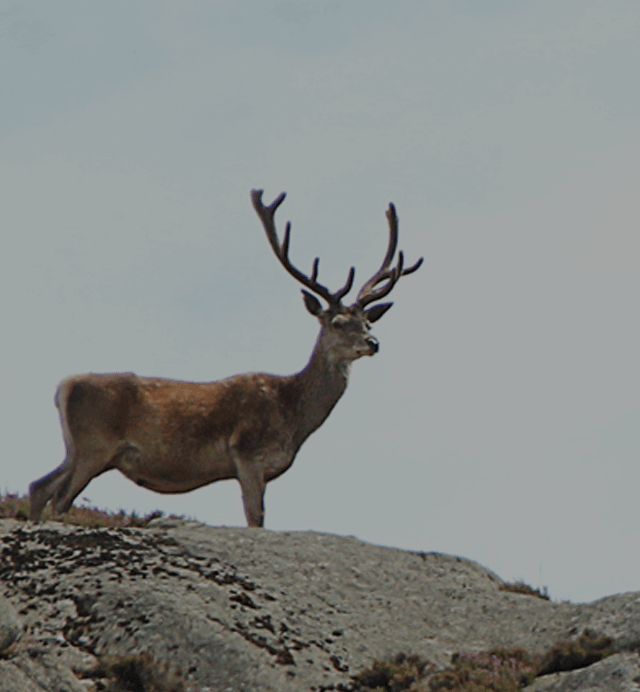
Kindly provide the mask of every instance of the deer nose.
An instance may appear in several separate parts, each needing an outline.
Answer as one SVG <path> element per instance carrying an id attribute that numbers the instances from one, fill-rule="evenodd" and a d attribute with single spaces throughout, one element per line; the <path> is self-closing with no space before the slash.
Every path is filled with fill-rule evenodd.
<path id="1" fill-rule="evenodd" d="M 374 337 L 368 337 L 366 340 L 367 345 L 369 346 L 372 352 L 372 354 L 378 352 L 379 348 L 379 344 L 378 340 Z"/>

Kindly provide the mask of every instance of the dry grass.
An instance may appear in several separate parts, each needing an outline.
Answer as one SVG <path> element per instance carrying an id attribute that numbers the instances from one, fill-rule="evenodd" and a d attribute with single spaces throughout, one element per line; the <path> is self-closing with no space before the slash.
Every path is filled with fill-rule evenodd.
<path id="1" fill-rule="evenodd" d="M 128 513 L 122 510 L 114 512 L 89 506 L 72 506 L 68 512 L 59 516 L 54 516 L 51 509 L 48 505 L 43 512 L 41 517 L 42 521 L 53 520 L 64 523 L 93 528 L 103 527 L 107 528 L 120 527 L 146 527 L 152 519 L 163 516 L 163 512 L 155 511 L 141 517 L 134 512 Z M 8 493 L 0 494 L 0 518 L 13 518 L 21 520 L 27 520 L 29 509 L 29 497 Z"/>
<path id="2" fill-rule="evenodd" d="M 532 596 L 545 600 L 551 600 L 548 591 L 547 587 L 535 588 L 532 587 L 521 580 L 513 582 L 502 582 L 501 590 L 513 593 Z"/>

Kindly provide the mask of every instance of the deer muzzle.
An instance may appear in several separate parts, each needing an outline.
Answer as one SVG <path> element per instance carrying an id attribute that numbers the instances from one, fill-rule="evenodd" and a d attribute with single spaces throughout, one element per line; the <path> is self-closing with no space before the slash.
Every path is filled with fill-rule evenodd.
<path id="1" fill-rule="evenodd" d="M 379 344 L 378 340 L 374 337 L 367 337 L 366 342 L 369 347 L 371 351 L 371 356 L 379 351 Z"/>

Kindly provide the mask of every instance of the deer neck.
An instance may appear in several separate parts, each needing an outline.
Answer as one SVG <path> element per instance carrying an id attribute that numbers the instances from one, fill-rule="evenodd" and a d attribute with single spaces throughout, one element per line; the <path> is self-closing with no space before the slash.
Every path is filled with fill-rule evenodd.
<path id="1" fill-rule="evenodd" d="M 350 370 L 351 362 L 338 359 L 328 350 L 324 348 L 320 334 L 309 362 L 305 368 L 292 378 L 299 388 L 300 396 L 297 414 L 299 422 L 298 436 L 301 443 L 324 422 L 346 389 Z"/>

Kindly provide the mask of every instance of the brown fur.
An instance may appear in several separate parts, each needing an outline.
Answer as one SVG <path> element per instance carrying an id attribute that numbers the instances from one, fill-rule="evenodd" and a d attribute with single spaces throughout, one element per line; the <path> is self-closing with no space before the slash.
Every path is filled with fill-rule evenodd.
<path id="1" fill-rule="evenodd" d="M 71 377 L 61 383 L 56 398 L 67 449 L 67 457 L 59 468 L 31 485 L 31 518 L 37 521 L 44 506 L 51 498 L 56 512 L 64 513 L 91 479 L 110 469 L 116 469 L 141 486 L 162 493 L 186 492 L 218 480 L 238 477 L 245 492 L 245 509 L 249 525 L 262 525 L 264 485 L 288 469 L 305 439 L 322 423 L 346 388 L 347 380 L 341 363 L 327 366 L 325 353 L 317 347 L 307 368 L 297 375 L 286 377 L 256 373 L 240 375 L 216 382 L 198 383 L 139 377 L 133 374 L 92 374 Z M 361 349 L 349 359 L 373 352 L 372 339 L 368 346 L 364 339 L 369 330 L 363 328 Z M 319 346 L 323 346 L 328 339 L 319 339 Z"/>

